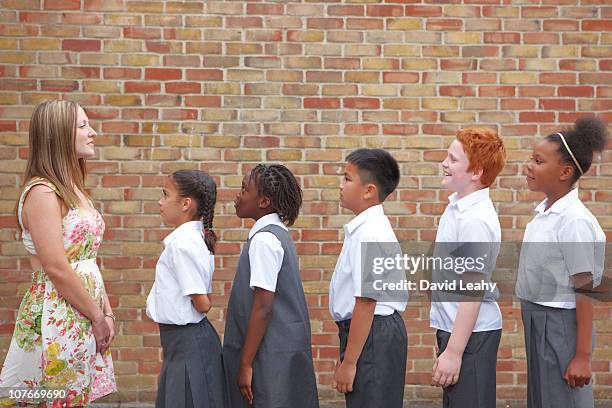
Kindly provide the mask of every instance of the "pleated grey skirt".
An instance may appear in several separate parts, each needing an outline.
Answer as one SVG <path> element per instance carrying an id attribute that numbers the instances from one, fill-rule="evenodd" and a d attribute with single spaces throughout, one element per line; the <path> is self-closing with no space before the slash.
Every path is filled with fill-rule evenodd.
<path id="1" fill-rule="evenodd" d="M 205 318 L 198 323 L 181 326 L 175 325 L 159 324 L 161 343 L 163 351 L 163 363 L 158 388 L 156 403 L 156 408 L 180 408 L 184 407 L 219 408 L 228 407 L 226 394 L 221 345 L 218 334 L 208 320 Z"/>
<path id="2" fill-rule="evenodd" d="M 572 388 L 564 381 L 563 376 L 567 367 L 575 355 L 577 326 L 575 309 L 564 309 L 548 307 L 525 301 L 521 301 L 521 312 L 524 328 L 528 373 L 528 394 L 527 399 L 529 408 L 594 408 L 592 383 L 581 388 Z"/>

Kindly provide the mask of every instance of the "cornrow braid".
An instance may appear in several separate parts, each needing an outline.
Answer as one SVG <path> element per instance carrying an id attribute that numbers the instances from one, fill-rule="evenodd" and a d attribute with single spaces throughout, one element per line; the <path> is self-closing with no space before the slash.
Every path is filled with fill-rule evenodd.
<path id="1" fill-rule="evenodd" d="M 272 207 L 286 225 L 291 226 L 298 217 L 300 208 L 302 203 L 302 191 L 296 178 L 288 168 L 282 165 L 276 164 L 268 165 L 260 164 L 251 169 L 250 178 L 254 182 L 257 187 L 259 195 L 268 197 L 271 201 Z"/>
<path id="2" fill-rule="evenodd" d="M 180 196 L 192 198 L 196 201 L 197 206 L 196 215 L 198 219 L 202 222 L 205 243 L 209 251 L 214 255 L 217 238 L 213 228 L 214 209 L 216 202 L 216 184 L 212 177 L 205 172 L 194 170 L 179 170 L 172 173 L 172 177 L 177 187 Z"/>

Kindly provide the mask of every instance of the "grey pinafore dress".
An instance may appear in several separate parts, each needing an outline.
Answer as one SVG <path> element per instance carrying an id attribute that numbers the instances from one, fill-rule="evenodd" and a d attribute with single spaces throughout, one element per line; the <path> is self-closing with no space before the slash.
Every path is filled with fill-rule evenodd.
<path id="1" fill-rule="evenodd" d="M 318 396 L 311 350 L 311 335 L 309 318 L 295 248 L 289 232 L 277 225 L 268 225 L 257 232 L 271 232 L 280 241 L 284 252 L 284 256 L 277 280 L 271 318 L 253 363 L 253 373 L 252 386 L 255 408 L 318 408 Z M 242 348 L 244 344 L 254 296 L 254 292 L 250 287 L 250 272 L 249 249 L 252 236 L 244 246 L 239 261 L 229 300 L 223 346 L 223 359 L 230 397 L 230 407 L 250 407 L 245 399 L 241 396 L 237 383 Z"/>

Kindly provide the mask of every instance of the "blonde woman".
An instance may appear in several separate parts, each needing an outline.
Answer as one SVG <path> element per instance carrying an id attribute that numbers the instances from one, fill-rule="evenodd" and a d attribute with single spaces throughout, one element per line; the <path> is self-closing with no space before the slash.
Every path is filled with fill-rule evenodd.
<path id="1" fill-rule="evenodd" d="M 91 128 L 84 110 L 75 102 L 55 100 L 42 103 L 36 107 L 30 122 L 29 137 L 29 157 L 24 179 L 25 185 L 17 206 L 17 213 L 24 246 L 29 254 L 32 270 L 32 284 L 23 299 L 17 315 L 14 333 L 0 376 L 0 391 L 14 402 L 56 406 L 84 406 L 95 399 L 116 391 L 111 355 L 108 349 L 114 335 L 114 317 L 95 258 L 105 229 L 102 218 L 85 192 L 86 159 L 95 156 L 94 143 L 96 132 Z M 35 392 L 26 393 L 25 388 Z"/>

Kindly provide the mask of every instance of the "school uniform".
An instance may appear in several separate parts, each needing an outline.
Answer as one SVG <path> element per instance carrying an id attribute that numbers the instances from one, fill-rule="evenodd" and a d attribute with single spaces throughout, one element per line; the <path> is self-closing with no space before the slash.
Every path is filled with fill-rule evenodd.
<path id="1" fill-rule="evenodd" d="M 407 352 L 407 337 L 405 325 L 400 314 L 406 309 L 407 293 L 404 301 L 377 301 L 372 327 L 357 363 L 357 370 L 353 385 L 353 391 L 345 395 L 347 407 L 356 408 L 401 407 L 403 403 Z M 365 210 L 344 226 L 345 239 L 330 282 L 329 303 L 329 310 L 339 329 L 340 351 L 340 360 L 344 359 L 353 311 L 355 306 L 355 297 L 362 297 L 362 284 L 368 272 L 362 270 L 362 261 L 361 257 L 362 243 L 375 242 L 398 242 L 382 205 L 376 205 Z"/>
<path id="2" fill-rule="evenodd" d="M 520 257 L 516 289 L 517 296 L 521 299 L 521 312 L 524 329 L 528 370 L 528 408 L 573 408 L 594 407 L 592 383 L 581 388 L 572 388 L 562 379 L 566 369 L 576 353 L 576 338 L 577 332 L 575 295 L 571 281 L 573 275 L 586 272 L 592 273 L 593 287 L 599 286 L 604 266 L 605 234 L 596 219 L 580 200 L 577 189 L 573 189 L 547 209 L 547 200 L 542 201 L 535 209 L 536 215 L 526 228 Z"/>
<path id="3" fill-rule="evenodd" d="M 159 382 L 156 403 L 156 407 L 225 407 L 227 403 L 220 342 L 218 335 L 204 314 L 197 311 L 192 304 L 190 294 L 208 294 L 212 292 L 212 276 L 214 269 L 214 258 L 205 245 L 201 221 L 190 221 L 179 226 L 163 240 L 164 249 L 156 265 L 155 281 L 148 296 L 146 312 L 148 317 L 159 324 L 161 342 L 163 353 L 163 362 Z"/>
<path id="4" fill-rule="evenodd" d="M 240 358 L 245 341 L 256 287 L 275 293 L 270 320 L 252 365 L 253 373 L 252 380 L 253 406 L 264 408 L 318 408 L 318 396 L 311 350 L 311 339 L 310 322 L 300 274 L 297 255 L 290 233 L 277 214 L 273 213 L 260 218 L 252 227 L 240 256 L 229 299 L 223 345 L 223 358 L 229 390 L 231 407 L 250 407 L 240 393 L 237 381 L 240 365 Z"/>
<path id="5" fill-rule="evenodd" d="M 482 302 L 474 328 L 463 353 L 461 369 L 458 382 L 443 389 L 443 407 L 494 407 L 496 403 L 496 359 L 501 336 L 502 322 L 501 312 L 496 300 L 499 294 L 496 288 L 495 291 L 485 291 L 482 298 L 474 299 Z M 482 270 L 469 270 L 469 272 L 481 272 L 485 281 L 489 282 L 499 253 L 499 244 L 501 240 L 501 230 L 497 214 L 489 195 L 489 188 L 483 188 L 460 199 L 456 192 L 449 196 L 449 203 L 440 219 L 436 237 L 434 257 L 443 259 L 449 256 L 473 252 L 469 255 L 480 256 L 487 260 Z M 446 348 L 452 332 L 460 303 L 447 293 L 433 291 L 430 312 L 430 327 L 437 329 L 436 340 L 441 354 Z M 432 280 L 438 282 L 444 281 L 450 272 L 434 268 L 432 272 Z M 451 273 L 460 279 L 456 267 Z"/>

